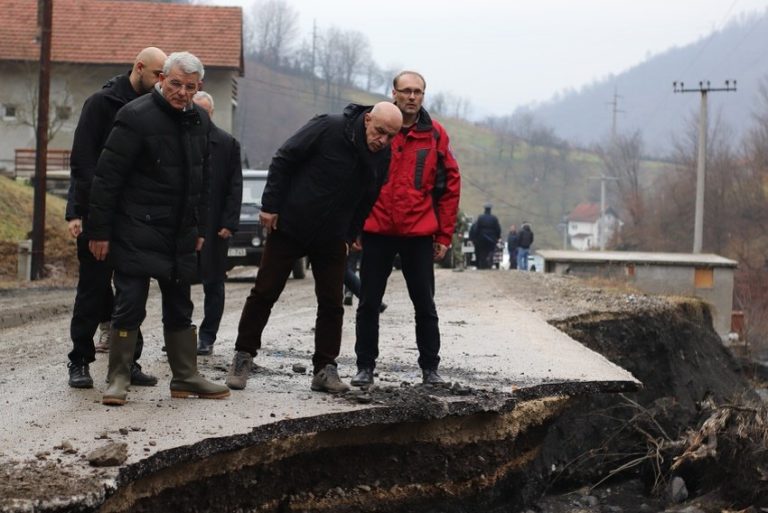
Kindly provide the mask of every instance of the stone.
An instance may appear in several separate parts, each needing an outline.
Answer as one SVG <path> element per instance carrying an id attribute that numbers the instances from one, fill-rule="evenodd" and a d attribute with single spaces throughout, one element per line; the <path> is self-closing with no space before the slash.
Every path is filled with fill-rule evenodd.
<path id="1" fill-rule="evenodd" d="M 294 364 L 292 367 L 293 372 L 296 373 L 301 374 L 305 374 L 307 369 L 305 365 L 299 364 Z"/>
<path id="2" fill-rule="evenodd" d="M 684 502 L 688 497 L 688 491 L 684 480 L 680 476 L 675 476 L 672 480 L 670 484 L 669 492 L 671 501 L 678 504 Z"/>
<path id="3" fill-rule="evenodd" d="M 127 458 L 127 443 L 111 443 L 93 450 L 87 455 L 87 459 L 91 465 L 97 467 L 118 466 L 123 464 Z"/>

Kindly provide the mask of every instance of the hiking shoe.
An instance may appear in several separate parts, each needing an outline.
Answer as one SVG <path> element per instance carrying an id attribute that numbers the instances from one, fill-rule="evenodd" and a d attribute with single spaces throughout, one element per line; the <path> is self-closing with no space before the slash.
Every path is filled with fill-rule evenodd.
<path id="1" fill-rule="evenodd" d="M 104 322 L 99 324 L 99 338 L 95 346 L 95 352 L 100 353 L 108 353 L 110 345 L 110 336 L 109 338 L 111 322 Z"/>
<path id="2" fill-rule="evenodd" d="M 213 351 L 213 343 L 202 340 L 199 340 L 197 346 L 197 355 L 204 356 L 208 356 L 212 355 Z"/>
<path id="3" fill-rule="evenodd" d="M 243 351 L 237 351 L 234 356 L 233 361 L 230 367 L 225 383 L 230 389 L 239 390 L 244 389 L 250 374 L 253 363 L 253 358 L 250 353 Z"/>
<path id="4" fill-rule="evenodd" d="M 70 362 L 67 364 L 69 372 L 69 378 L 68 383 L 70 387 L 77 388 L 93 388 L 93 380 L 89 372 L 89 366 L 87 363 L 81 364 L 77 364 Z"/>
<path id="5" fill-rule="evenodd" d="M 311 390 L 316 391 L 320 391 L 332 393 L 339 393 L 348 391 L 351 387 L 340 380 L 336 366 L 332 364 L 328 364 L 315 375 L 314 376 L 311 385 Z"/>
<path id="6" fill-rule="evenodd" d="M 445 385 L 446 383 L 443 379 L 438 373 L 436 369 L 422 369 L 423 384 L 428 385 Z"/>
<path id="7" fill-rule="evenodd" d="M 352 386 L 360 386 L 360 387 L 372 385 L 374 380 L 374 373 L 372 368 L 360 368 L 357 373 L 351 381 Z"/>
<path id="8" fill-rule="evenodd" d="M 147 374 L 143 372 L 141 367 L 138 363 L 134 362 L 131 368 L 130 383 L 131 385 L 140 386 L 155 386 L 159 380 L 155 377 Z"/>

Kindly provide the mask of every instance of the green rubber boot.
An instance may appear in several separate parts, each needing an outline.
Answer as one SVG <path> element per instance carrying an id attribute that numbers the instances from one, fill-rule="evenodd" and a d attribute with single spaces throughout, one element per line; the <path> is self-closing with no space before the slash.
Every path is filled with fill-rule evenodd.
<path id="1" fill-rule="evenodd" d="M 222 399 L 231 395 L 228 387 L 207 381 L 197 371 L 197 338 L 195 328 L 192 326 L 182 331 L 164 333 L 167 357 L 173 376 L 170 384 L 171 396 L 175 398 L 182 398 L 195 397 L 209 399 Z"/>
<path id="2" fill-rule="evenodd" d="M 131 372 L 137 340 L 138 330 L 122 330 L 111 328 L 109 336 L 110 341 L 108 371 L 108 387 L 103 396 L 102 403 L 106 405 L 113 405 L 117 406 L 124 405 L 131 380 Z"/>

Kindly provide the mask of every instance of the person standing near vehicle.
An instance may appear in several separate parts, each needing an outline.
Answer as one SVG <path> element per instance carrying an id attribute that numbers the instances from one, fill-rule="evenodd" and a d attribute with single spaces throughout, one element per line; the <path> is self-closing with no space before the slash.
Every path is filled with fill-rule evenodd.
<path id="1" fill-rule="evenodd" d="M 509 260 L 509 265 L 510 270 L 517 269 L 518 236 L 519 237 L 517 230 L 516 225 L 512 224 L 510 227 L 507 238 L 507 245 Z"/>
<path id="2" fill-rule="evenodd" d="M 239 223 L 243 183 L 240 156 L 240 146 L 235 138 L 211 122 L 209 137 L 209 149 L 210 187 L 207 231 L 205 235 L 206 242 L 199 254 L 199 273 L 204 292 L 204 317 L 199 327 L 197 355 L 211 355 L 224 309 L 225 301 L 225 281 L 229 240 L 237 229 Z M 206 91 L 198 91 L 192 100 L 206 112 L 212 120 L 214 110 L 214 100 Z"/>
<path id="3" fill-rule="evenodd" d="M 497 217 L 491 213 L 492 206 L 489 202 L 484 205 L 484 213 L 479 216 L 476 222 L 472 225 L 470 235 L 476 252 L 477 266 L 478 269 L 490 269 L 493 265 L 493 256 L 499 240 L 501 236 L 501 228 Z"/>
<path id="4" fill-rule="evenodd" d="M 108 405 L 124 405 L 129 385 L 129 373 L 139 327 L 146 315 L 146 306 L 151 278 L 156 279 L 162 294 L 162 320 L 167 357 L 172 373 L 170 388 L 172 397 L 224 398 L 230 395 L 229 388 L 206 381 L 197 371 L 196 336 L 191 320 L 194 305 L 191 300 L 190 285 L 196 274 L 197 254 L 205 240 L 208 202 L 208 137 L 210 122 L 208 115 L 191 100 L 202 84 L 204 69 L 199 59 L 189 52 L 176 52 L 167 57 L 158 83 L 151 93 L 127 105 L 118 113 L 97 165 L 92 187 L 89 248 L 96 260 L 104 261 L 109 254 L 114 266 L 115 304 L 112 320 L 108 375 L 109 385 L 102 398 L 102 403 Z"/>
<path id="5" fill-rule="evenodd" d="M 105 324 L 107 333 L 113 305 L 112 276 L 113 270 L 111 261 L 97 261 L 88 249 L 90 234 L 88 224 L 91 185 L 98 160 L 118 110 L 131 101 L 151 91 L 159 79 L 166 56 L 162 50 L 149 46 L 139 53 L 130 72 L 110 79 L 104 86 L 85 101 L 75 132 L 71 154 L 71 178 L 66 209 L 69 233 L 77 239 L 77 255 L 79 263 L 78 284 L 70 327 L 70 332 L 73 348 L 69 355 L 69 386 L 76 388 L 93 388 L 93 381 L 89 371 L 89 364 L 95 360 L 95 353 L 97 349 L 105 353 L 108 349 L 108 337 L 100 337 L 100 348 L 94 346 L 93 337 L 101 322 Z M 138 360 L 142 354 L 143 340 L 139 332 L 131 373 L 131 384 L 151 387 L 157 383 L 157 379 L 142 372 Z"/>
<path id="6" fill-rule="evenodd" d="M 458 164 L 451 151 L 447 131 L 422 108 L 426 85 L 423 75 L 413 71 L 402 71 L 393 80 L 393 98 L 403 117 L 403 127 L 392 142 L 392 156 L 387 178 L 364 226 L 362 237 L 363 252 L 360 271 L 361 291 L 356 320 L 356 349 L 358 371 L 351 384 L 365 387 L 373 383 L 375 365 L 379 352 L 379 310 L 396 255 L 400 255 L 403 273 L 415 311 L 415 331 L 423 382 L 427 384 L 445 383 L 438 373 L 440 342 L 438 319 L 434 298 L 434 263 L 444 257 L 451 243 L 457 215 L 460 192 L 460 176 Z"/>
<path id="7" fill-rule="evenodd" d="M 295 260 L 308 255 L 315 280 L 317 304 L 312 390 L 335 393 L 346 391 L 349 387 L 338 376 L 336 361 L 340 351 L 343 317 L 343 283 L 346 259 L 351 246 L 358 246 L 356 241 L 364 220 L 378 193 L 389 159 L 389 144 L 401 128 L 402 116 L 399 110 L 389 102 L 381 102 L 371 107 L 349 104 L 340 115 L 316 116 L 284 143 L 272 159 L 262 200 L 260 219 L 268 234 L 254 286 L 243 307 L 233 359 L 225 384 L 236 390 L 245 388 L 253 362 L 262 343 L 262 334 L 274 305 L 283 290 Z"/>
<path id="8" fill-rule="evenodd" d="M 517 265 L 519 270 L 526 271 L 528 270 L 528 257 L 530 250 L 530 248 L 534 240 L 534 234 L 529 223 L 525 222 L 522 227 L 518 237 L 518 260 Z"/>

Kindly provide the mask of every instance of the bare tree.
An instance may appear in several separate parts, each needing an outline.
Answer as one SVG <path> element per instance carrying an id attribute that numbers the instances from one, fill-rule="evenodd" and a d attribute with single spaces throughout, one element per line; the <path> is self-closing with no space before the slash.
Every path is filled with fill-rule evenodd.
<path id="1" fill-rule="evenodd" d="M 271 65 L 279 65 L 288 54 L 297 36 L 298 12 L 284 0 L 263 0 L 254 4 L 252 28 L 247 30 L 251 39 L 252 48 L 262 61 Z"/>
<path id="2" fill-rule="evenodd" d="M 340 84 L 346 86 L 354 86 L 355 75 L 362 69 L 366 60 L 370 60 L 370 45 L 367 37 L 361 32 L 352 30 L 342 32 L 339 41 L 339 48 Z"/>
<path id="3" fill-rule="evenodd" d="M 614 140 L 596 149 L 598 155 L 601 159 L 606 169 L 608 176 L 617 177 L 616 187 L 618 191 L 619 201 L 623 212 L 627 214 L 628 235 L 633 236 L 632 232 L 641 229 L 645 218 L 645 211 L 640 178 L 643 143 L 641 132 L 637 131 L 629 135 L 617 135 Z M 630 241 L 631 246 L 639 245 L 639 240 Z"/>
<path id="4" fill-rule="evenodd" d="M 324 81 L 326 88 L 326 95 L 331 97 L 333 92 L 333 86 L 339 83 L 339 78 L 342 74 L 342 70 L 341 53 L 340 49 L 343 45 L 344 35 L 342 31 L 336 27 L 332 26 L 323 32 L 318 39 L 316 64 L 320 77 Z M 339 91 L 337 87 L 337 97 Z"/>
<path id="5" fill-rule="evenodd" d="M 66 77 L 54 79 L 61 85 L 57 86 L 52 84 L 49 103 L 49 120 L 47 134 L 48 141 L 53 141 L 56 135 L 67 122 L 71 119 L 74 103 L 69 82 Z M 38 86 L 38 77 L 37 66 L 30 64 L 26 64 L 25 69 L 27 85 L 25 89 L 25 97 L 24 102 L 17 110 L 17 119 L 23 125 L 31 127 L 36 135 L 37 131 L 39 91 Z"/>

